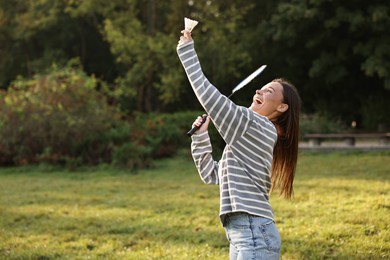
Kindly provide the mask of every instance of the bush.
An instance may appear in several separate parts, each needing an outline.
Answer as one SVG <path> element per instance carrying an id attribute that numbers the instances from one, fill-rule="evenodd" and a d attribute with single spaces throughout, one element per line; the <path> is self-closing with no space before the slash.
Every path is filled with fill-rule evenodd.
<path id="1" fill-rule="evenodd" d="M 166 114 L 156 114 L 152 113 L 148 114 L 143 114 L 139 113 L 135 114 L 133 123 L 136 130 L 133 134 L 139 143 L 150 148 L 151 155 L 156 158 L 168 157 L 174 155 L 179 148 L 190 143 L 190 139 L 186 134 L 187 131 L 194 119 L 196 114 L 193 112 L 178 112 L 180 113 Z"/>
<path id="2" fill-rule="evenodd" d="M 0 108 L 2 112 L 0 116 L 0 165 L 19 165 L 44 163 L 65 165 L 72 169 L 83 164 L 92 165 L 104 163 L 128 167 L 133 169 L 150 167 L 154 159 L 172 156 L 184 147 L 189 150 L 191 140 L 186 134 L 195 118 L 203 112 L 182 112 L 170 114 L 149 114 L 135 113 L 128 120 L 114 107 L 107 104 L 106 95 L 97 89 L 102 83 L 92 76 L 88 76 L 77 66 L 69 66 L 61 69 L 54 68 L 46 74 L 38 75 L 31 79 L 20 78 L 13 82 L 7 91 L 0 91 Z M 211 124 L 210 133 L 214 142 L 219 142 L 220 137 Z"/>
<path id="3" fill-rule="evenodd" d="M 120 124 L 120 114 L 112 107 L 108 105 L 103 94 L 96 89 L 98 82 L 93 76 L 87 76 L 77 67 L 69 66 L 63 69 L 53 68 L 47 75 L 38 75 L 31 79 L 20 78 L 13 82 L 7 91 L 0 92 L 0 108 L 2 112 L 0 116 L 0 156 L 2 165 L 16 165 L 45 162 L 62 163 L 72 162 L 87 163 L 98 163 L 110 160 L 110 153 L 108 143 L 102 142 L 101 138 L 111 128 Z"/>
<path id="4" fill-rule="evenodd" d="M 137 136 L 142 139 L 137 141 L 150 148 L 153 158 L 159 158 L 173 156 L 179 149 L 183 148 L 190 149 L 191 138 L 186 134 L 190 129 L 193 122 L 197 116 L 203 114 L 204 112 L 195 111 L 193 112 L 181 112 L 170 114 L 136 114 L 134 124 L 138 126 L 137 128 L 138 132 L 132 135 Z M 216 156 L 221 153 L 221 151 L 225 144 L 212 123 L 210 123 L 209 130 L 210 137 L 212 142 L 214 151 Z"/>
<path id="5" fill-rule="evenodd" d="M 331 118 L 325 115 L 321 114 L 314 114 L 310 115 L 306 114 L 302 114 L 300 120 L 300 132 L 302 139 L 305 134 L 312 133 L 336 133 L 345 131 L 346 129 L 345 125 L 339 120 L 337 119 Z"/>
<path id="6" fill-rule="evenodd" d="M 150 149 L 144 146 L 140 146 L 134 142 L 128 142 L 115 147 L 113 150 L 113 159 L 112 163 L 117 166 L 125 166 L 135 170 L 141 168 L 149 168 L 152 164 L 152 160 L 150 156 Z"/>

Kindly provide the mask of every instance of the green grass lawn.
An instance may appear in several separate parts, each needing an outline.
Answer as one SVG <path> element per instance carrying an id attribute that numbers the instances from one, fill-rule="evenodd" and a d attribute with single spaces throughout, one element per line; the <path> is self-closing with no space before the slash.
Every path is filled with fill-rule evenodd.
<path id="1" fill-rule="evenodd" d="M 0 259 L 228 259 L 228 244 L 218 218 L 219 198 L 218 187 L 205 185 L 200 180 L 190 157 L 179 156 L 173 159 L 158 161 L 153 169 L 140 171 L 135 174 L 128 171 L 102 167 L 71 172 L 40 167 L 0 169 Z M 344 154 L 340 153 L 304 154 L 300 156 L 295 185 L 295 198 L 291 201 L 280 199 L 275 193 L 271 197 L 276 217 L 276 222 L 282 237 L 282 259 L 390 259 L 390 154 Z"/>

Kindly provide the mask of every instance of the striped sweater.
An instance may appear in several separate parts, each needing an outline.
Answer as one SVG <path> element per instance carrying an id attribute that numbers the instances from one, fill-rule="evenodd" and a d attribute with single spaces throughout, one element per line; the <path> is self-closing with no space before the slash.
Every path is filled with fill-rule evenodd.
<path id="1" fill-rule="evenodd" d="M 273 212 L 268 198 L 268 194 L 271 187 L 271 170 L 273 149 L 277 139 L 276 129 L 271 121 L 245 107 L 239 106 L 220 93 L 208 80 L 203 73 L 194 46 L 194 41 L 177 46 L 178 54 L 193 89 L 198 99 L 226 143 L 222 156 L 219 162 L 214 161 L 211 154 L 212 150 L 208 132 L 193 135 L 191 146 L 192 156 L 202 181 L 207 184 L 215 184 L 220 186 L 220 216 L 223 224 L 226 213 L 239 212 L 245 212 L 273 220 Z"/>

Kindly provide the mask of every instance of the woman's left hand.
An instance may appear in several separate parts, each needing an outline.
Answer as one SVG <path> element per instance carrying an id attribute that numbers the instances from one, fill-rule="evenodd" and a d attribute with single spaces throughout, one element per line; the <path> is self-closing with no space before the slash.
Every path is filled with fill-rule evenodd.
<path id="1" fill-rule="evenodd" d="M 193 40 L 191 34 L 192 33 L 186 30 L 184 30 L 180 32 L 184 35 L 181 36 L 179 42 L 178 40 L 178 45 L 180 45 L 184 44 Z"/>

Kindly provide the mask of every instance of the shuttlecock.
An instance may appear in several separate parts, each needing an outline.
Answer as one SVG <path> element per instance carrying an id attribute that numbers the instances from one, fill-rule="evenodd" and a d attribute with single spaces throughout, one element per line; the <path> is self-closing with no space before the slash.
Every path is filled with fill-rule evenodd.
<path id="1" fill-rule="evenodd" d="M 199 22 L 185 17 L 184 20 L 185 26 L 185 30 L 189 31 L 190 33 L 198 23 Z"/>

